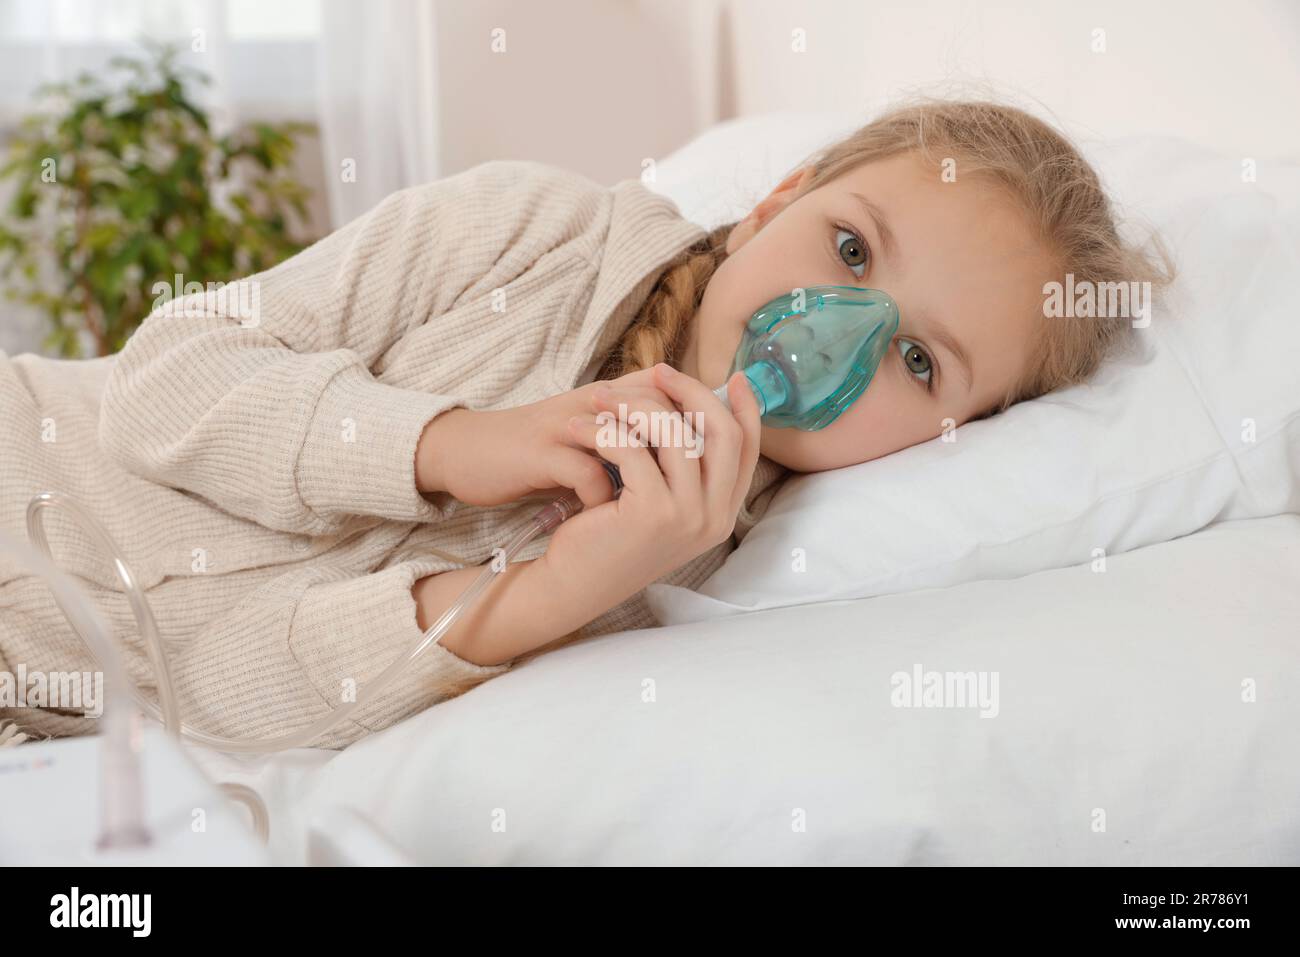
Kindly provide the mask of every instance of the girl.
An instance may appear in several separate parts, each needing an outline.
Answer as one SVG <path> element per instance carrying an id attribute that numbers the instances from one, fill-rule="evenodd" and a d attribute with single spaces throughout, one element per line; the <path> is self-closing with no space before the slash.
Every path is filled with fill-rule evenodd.
<path id="1" fill-rule="evenodd" d="M 654 580 L 697 588 L 760 517 L 785 475 L 861 463 L 937 436 L 946 418 L 961 424 L 1088 377 L 1131 333 L 1128 319 L 1044 319 L 1043 288 L 1048 281 L 1165 280 L 1152 258 L 1120 241 L 1097 176 L 1058 132 L 1021 111 L 988 103 L 936 102 L 896 109 L 802 163 L 741 221 L 706 233 L 636 179 L 607 187 L 533 161 L 490 162 L 432 184 L 404 190 L 288 261 L 249 279 L 240 295 L 198 294 L 157 308 L 118 356 L 76 364 L 1 353 L 3 528 L 21 535 L 26 500 L 46 487 L 67 491 L 103 518 L 142 578 L 168 644 L 185 723 L 230 736 L 276 736 L 321 716 L 402 654 L 547 498 L 574 488 L 586 509 L 527 548 L 472 610 L 383 695 L 317 743 L 336 748 L 464 691 L 541 652 L 580 638 L 655 624 L 642 590 Z M 832 425 L 815 433 L 764 427 L 742 375 L 729 380 L 730 412 L 716 399 L 749 315 L 774 297 L 820 283 L 878 288 L 892 295 L 902 313 L 897 337 L 864 395 Z M 0 564 L 0 669 L 83 671 L 94 667 L 41 584 L 21 568 Z M 85 535 L 54 522 L 49 533 L 56 561 L 83 579 L 127 650 L 129 671 L 146 687 L 153 682 L 125 596 Z M 599 415 L 621 411 L 690 416 L 705 441 L 700 457 L 681 447 L 604 447 Z M 84 733 L 94 721 L 68 707 L 0 710 L 27 734 Z M 616 501 L 596 454 L 619 465 L 626 488 Z"/>

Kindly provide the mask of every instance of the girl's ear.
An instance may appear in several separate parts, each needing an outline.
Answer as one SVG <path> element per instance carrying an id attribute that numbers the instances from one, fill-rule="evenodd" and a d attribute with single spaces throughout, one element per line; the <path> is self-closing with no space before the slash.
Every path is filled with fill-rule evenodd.
<path id="1" fill-rule="evenodd" d="M 814 171 L 811 166 L 802 166 L 795 169 L 762 200 L 751 211 L 729 234 L 726 244 L 727 255 L 732 254 L 761 229 L 764 225 L 798 196 L 805 182 L 813 175 Z"/>
<path id="2" fill-rule="evenodd" d="M 795 168 L 778 186 L 774 188 L 767 198 L 771 199 L 779 194 L 789 194 L 782 206 L 789 202 L 800 190 L 805 182 L 812 177 L 815 171 L 812 166 L 805 165 Z"/>

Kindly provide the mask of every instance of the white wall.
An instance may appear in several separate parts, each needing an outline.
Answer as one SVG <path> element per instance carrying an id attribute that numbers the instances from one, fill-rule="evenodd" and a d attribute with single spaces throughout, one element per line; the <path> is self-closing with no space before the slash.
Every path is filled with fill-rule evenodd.
<path id="1" fill-rule="evenodd" d="M 1076 135 L 1112 136 L 1156 132 L 1183 136 L 1245 157 L 1300 153 L 1300 4 L 1292 0 L 1191 0 L 1187 2 L 1132 0 L 981 2 L 974 0 L 920 0 L 906 3 L 881 0 L 725 0 L 734 44 L 736 114 L 787 109 L 872 109 L 907 90 L 961 89 L 962 82 L 1031 99 Z M 791 52 L 794 30 L 806 31 L 807 53 Z M 1093 52 L 1094 30 L 1104 30 L 1105 52 Z"/>
<path id="2" fill-rule="evenodd" d="M 524 3 L 519 0 L 479 0 L 473 3 L 439 0 L 436 12 L 439 51 L 441 159 L 444 176 L 493 158 L 528 158 L 561 165 L 608 184 L 640 175 L 642 159 L 666 155 L 720 118 L 716 100 L 718 42 L 715 29 L 721 0 L 549 0 L 545 3 Z M 494 54 L 487 39 L 497 27 L 505 32 L 506 51 Z"/>

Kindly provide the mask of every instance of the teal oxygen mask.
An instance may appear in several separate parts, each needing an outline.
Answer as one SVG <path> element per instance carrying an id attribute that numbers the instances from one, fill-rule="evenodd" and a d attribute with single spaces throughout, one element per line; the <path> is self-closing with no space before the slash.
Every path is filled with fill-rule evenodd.
<path id="1" fill-rule="evenodd" d="M 893 298 L 881 291 L 850 286 L 822 285 L 809 287 L 773 300 L 754 313 L 748 322 L 727 377 L 743 370 L 757 399 L 764 426 L 816 431 L 832 423 L 865 391 L 897 331 L 900 316 Z M 714 392 L 727 404 L 725 384 Z"/>

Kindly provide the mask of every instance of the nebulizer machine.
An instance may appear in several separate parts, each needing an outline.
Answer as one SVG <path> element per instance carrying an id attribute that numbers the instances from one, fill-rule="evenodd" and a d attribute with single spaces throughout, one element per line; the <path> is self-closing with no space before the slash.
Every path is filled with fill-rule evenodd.
<path id="1" fill-rule="evenodd" d="M 47 579 L 58 604 L 106 672 L 105 698 L 114 705 L 113 692 L 129 692 L 143 712 L 161 723 L 171 737 L 185 739 L 229 754 L 257 754 L 307 747 L 348 716 L 374 700 L 390 682 L 443 637 L 525 545 L 539 535 L 548 534 L 584 507 L 574 491 L 549 502 L 439 617 L 410 648 L 356 694 L 355 698 L 294 732 L 277 737 L 249 740 L 223 737 L 185 726 L 180 717 L 165 649 L 147 599 L 120 550 L 105 529 L 75 501 L 60 493 L 44 492 L 32 499 L 27 512 L 27 535 L 43 555 L 26 548 L 28 562 Z M 797 289 L 767 303 L 748 319 L 728 377 L 741 370 L 757 399 L 763 425 L 812 431 L 831 425 L 865 391 L 897 331 L 900 314 L 892 298 L 882 291 L 851 286 L 821 285 Z M 43 524 L 44 512 L 57 507 L 67 508 L 110 558 L 131 606 L 157 678 L 158 703 L 143 695 L 121 668 L 96 608 L 53 566 Z M 139 808 L 142 788 L 132 754 L 139 740 L 117 708 L 106 710 L 104 751 L 101 763 L 101 846 L 129 846 L 148 839 Z M 250 806 L 260 832 L 266 833 L 265 813 L 255 795 L 237 786 L 226 786 L 227 795 Z M 603 460 L 617 497 L 623 486 L 616 466 Z M 730 408 L 724 383 L 714 393 Z"/>

